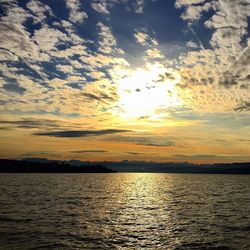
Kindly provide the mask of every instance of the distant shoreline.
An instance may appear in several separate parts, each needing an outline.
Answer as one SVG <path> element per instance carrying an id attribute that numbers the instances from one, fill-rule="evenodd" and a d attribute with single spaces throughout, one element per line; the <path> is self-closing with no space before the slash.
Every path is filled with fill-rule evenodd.
<path id="1" fill-rule="evenodd" d="M 199 165 L 188 163 L 167 163 L 145 162 L 131 162 L 127 161 L 119 162 L 93 162 L 95 163 L 76 161 L 52 161 L 45 159 L 26 159 L 20 160 L 0 159 L 0 173 L 171 173 L 194 174 L 242 174 L 240 175 L 250 174 L 250 162 L 243 163 L 213 164 L 204 165 L 206 164 Z"/>
<path id="2" fill-rule="evenodd" d="M 0 173 L 114 173 L 115 171 L 98 164 L 91 166 L 73 166 L 68 164 L 57 162 L 39 162 L 24 160 L 12 160 L 0 159 Z"/>

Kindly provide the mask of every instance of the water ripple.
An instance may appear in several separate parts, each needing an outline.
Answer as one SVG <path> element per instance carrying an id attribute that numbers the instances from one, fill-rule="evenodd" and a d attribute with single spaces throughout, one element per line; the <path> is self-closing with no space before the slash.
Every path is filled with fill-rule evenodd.
<path id="1" fill-rule="evenodd" d="M 250 217 L 249 176 L 227 175 L 194 175 L 172 174 L 57 174 L 0 174 L 0 188 L 5 191 L 0 193 L 0 249 L 120 249 L 164 249 L 187 250 L 191 249 L 222 250 L 235 249 L 250 250 Z"/>

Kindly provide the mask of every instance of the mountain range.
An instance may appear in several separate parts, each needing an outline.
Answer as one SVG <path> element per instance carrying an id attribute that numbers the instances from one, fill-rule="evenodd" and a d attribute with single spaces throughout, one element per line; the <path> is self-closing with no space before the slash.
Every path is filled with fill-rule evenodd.
<path id="1" fill-rule="evenodd" d="M 217 174 L 250 174 L 250 162 L 238 163 L 229 163 L 207 164 L 196 164 L 185 162 L 178 163 L 174 162 L 165 162 L 161 163 L 157 162 L 131 161 L 126 160 L 117 162 L 108 161 L 98 162 L 94 162 L 74 160 L 65 161 L 55 160 L 51 160 L 44 158 L 28 158 L 20 160 L 0 159 L 0 172 L 23 172 L 60 173 L 84 173 L 89 172 L 100 173 L 127 172 L 132 172 L 163 173 L 194 173 Z"/>

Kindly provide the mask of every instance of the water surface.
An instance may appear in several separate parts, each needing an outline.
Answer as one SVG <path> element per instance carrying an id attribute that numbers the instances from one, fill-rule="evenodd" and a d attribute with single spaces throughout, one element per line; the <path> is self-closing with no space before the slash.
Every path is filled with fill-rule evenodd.
<path id="1" fill-rule="evenodd" d="M 115 173 L 117 174 L 0 174 L 0 249 L 123 249 L 250 249 L 250 185 L 249 176 L 237 175 L 157 174 Z"/>

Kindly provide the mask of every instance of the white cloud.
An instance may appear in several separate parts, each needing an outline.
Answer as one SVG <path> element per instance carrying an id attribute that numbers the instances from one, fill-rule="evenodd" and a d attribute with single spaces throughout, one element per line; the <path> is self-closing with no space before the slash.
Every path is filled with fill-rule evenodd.
<path id="1" fill-rule="evenodd" d="M 107 2 L 92 2 L 91 5 L 92 8 L 98 12 L 105 14 L 109 14 L 110 13 L 108 9 L 108 5 Z"/>
<path id="2" fill-rule="evenodd" d="M 179 8 L 192 5 L 201 4 L 205 2 L 207 0 L 176 0 L 175 5 L 178 9 Z"/>
<path id="3" fill-rule="evenodd" d="M 144 5 L 144 0 L 137 0 L 136 3 L 135 8 L 135 12 L 140 14 L 143 13 Z"/>
<path id="4" fill-rule="evenodd" d="M 38 23 L 44 21 L 47 17 L 47 15 L 53 16 L 53 13 L 51 8 L 45 4 L 44 4 L 39 1 L 35 0 L 32 0 L 28 2 L 27 7 L 32 13 L 34 15 L 34 19 L 35 23 Z"/>
<path id="5" fill-rule="evenodd" d="M 117 44 L 116 40 L 112 33 L 111 29 L 107 26 L 100 22 L 99 23 L 98 21 L 97 26 L 99 29 L 99 46 L 98 50 L 103 53 L 106 54 L 108 54 L 112 52 L 115 48 Z"/>
<path id="6" fill-rule="evenodd" d="M 207 20 L 204 24 L 207 28 L 213 29 L 215 31 L 211 40 L 211 44 L 215 47 L 225 47 L 226 49 L 229 47 L 239 47 L 241 42 L 242 37 L 246 34 L 246 30 L 248 25 L 247 17 L 250 16 L 250 4 L 249 0 L 240 0 L 236 1 L 228 0 L 216 0 L 209 2 L 202 0 L 195 0 L 191 1 L 183 0 L 177 0 L 175 6 L 178 8 L 184 7 L 185 9 L 184 13 L 182 14 L 182 18 L 189 21 L 191 23 L 199 20 L 203 13 L 209 11 L 207 10 L 213 9 L 215 12 L 212 17 Z"/>
<path id="7" fill-rule="evenodd" d="M 51 50 L 56 50 L 56 45 L 60 42 L 67 42 L 68 40 L 67 35 L 57 29 L 51 28 L 46 25 L 44 25 L 38 30 L 36 30 L 32 39 L 34 41 L 38 44 L 40 50 L 43 51 L 47 52 Z"/>
<path id="8" fill-rule="evenodd" d="M 18 57 L 16 55 L 11 53 L 11 52 L 1 49 L 0 50 L 0 61 L 10 60 L 11 61 L 18 61 Z"/>
<path id="9" fill-rule="evenodd" d="M 86 13 L 81 9 L 81 4 L 79 0 L 64 0 L 66 1 L 66 5 L 69 10 L 69 20 L 74 23 L 82 23 L 88 17 Z"/>
<path id="10" fill-rule="evenodd" d="M 152 45 L 157 46 L 158 44 L 157 40 L 156 39 L 151 37 L 148 33 L 146 29 L 139 29 L 141 30 L 136 30 L 136 33 L 134 35 L 135 38 L 138 43 L 144 46 L 150 46 Z"/>
<path id="11" fill-rule="evenodd" d="M 233 110 L 241 104 L 246 102 L 250 97 L 250 92 L 246 89 L 250 89 L 249 76 L 250 68 L 249 64 L 250 52 L 249 46 L 246 41 L 248 24 L 247 20 L 250 15 L 250 4 L 249 0 L 240 0 L 236 1 L 228 0 L 215 0 L 210 2 L 203 0 L 177 0 L 175 6 L 178 8 L 183 8 L 184 12 L 181 17 L 188 22 L 195 36 L 195 39 L 200 40 L 199 35 L 192 28 L 192 23 L 199 21 L 203 14 L 212 8 L 214 13 L 203 25 L 207 28 L 213 31 L 210 42 L 211 48 L 206 50 L 202 44 L 201 49 L 182 54 L 180 59 L 183 65 L 180 73 L 181 77 L 179 86 L 182 88 L 181 92 L 185 97 L 188 102 L 194 109 L 224 112 Z M 186 45 L 193 48 L 194 43 L 188 42 Z"/>
<path id="12" fill-rule="evenodd" d="M 176 0 L 175 6 L 178 8 L 180 8 L 184 7 L 185 9 L 184 13 L 181 15 L 182 19 L 192 22 L 194 21 L 198 21 L 202 15 L 203 12 L 207 12 L 210 8 L 214 7 L 211 2 L 207 2 L 204 0 L 195 0 L 191 1 L 181 0 Z"/>
<path id="13" fill-rule="evenodd" d="M 38 54 L 38 49 L 36 45 L 32 42 L 31 43 L 29 34 L 21 24 L 15 23 L 0 22 L 0 47 L 15 56 L 22 58 L 37 58 Z"/>
<path id="14" fill-rule="evenodd" d="M 156 49 L 158 48 L 154 48 L 152 49 L 148 49 L 146 52 L 146 57 L 152 59 L 158 59 L 163 58 L 165 57 L 161 54 L 160 50 Z"/>
<path id="15" fill-rule="evenodd" d="M 195 42 L 191 41 L 190 41 L 186 43 L 186 46 L 190 48 L 199 48 L 199 47 Z"/>
<path id="16" fill-rule="evenodd" d="M 13 23 L 13 21 L 17 24 L 21 24 L 25 23 L 28 18 L 33 17 L 31 14 L 22 8 L 16 5 L 17 4 L 12 4 L 11 2 L 5 1 L 9 4 L 5 5 L 4 6 L 3 4 L 4 8 L 5 15 L 1 17 L 1 20 L 6 22 Z"/>
<path id="17" fill-rule="evenodd" d="M 56 68 L 61 71 L 65 73 L 73 74 L 72 73 L 74 72 L 74 68 L 70 65 L 65 65 L 59 64 L 55 66 L 57 67 Z"/>
<path id="18" fill-rule="evenodd" d="M 80 56 L 87 55 L 87 50 L 85 46 L 83 45 L 73 45 L 63 50 L 55 50 L 50 52 L 50 56 L 51 55 L 58 58 L 69 58 L 73 56 L 74 55 L 78 55 Z"/>

